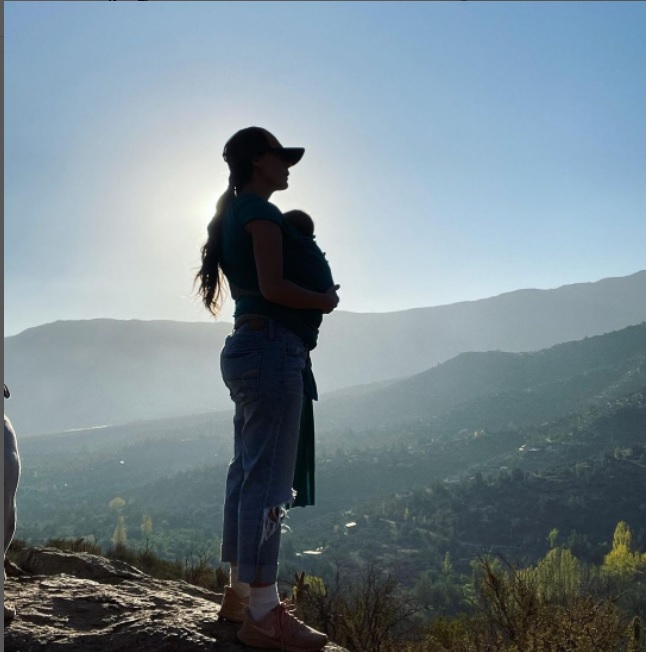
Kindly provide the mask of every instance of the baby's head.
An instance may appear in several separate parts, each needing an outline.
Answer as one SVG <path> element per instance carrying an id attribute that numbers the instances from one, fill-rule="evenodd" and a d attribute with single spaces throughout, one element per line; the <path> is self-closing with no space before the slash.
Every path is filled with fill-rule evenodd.
<path id="1" fill-rule="evenodd" d="M 291 224 L 302 234 L 310 237 L 314 235 L 314 224 L 312 219 L 308 214 L 301 210 L 291 210 L 284 213 L 283 214 L 284 219 Z"/>

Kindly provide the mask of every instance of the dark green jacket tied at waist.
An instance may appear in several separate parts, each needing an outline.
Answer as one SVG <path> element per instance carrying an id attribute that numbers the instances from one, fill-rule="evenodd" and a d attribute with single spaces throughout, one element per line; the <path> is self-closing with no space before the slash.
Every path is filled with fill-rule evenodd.
<path id="1" fill-rule="evenodd" d="M 238 320 L 246 315 L 262 315 L 281 323 L 301 338 L 310 351 L 316 347 L 319 329 L 323 316 L 322 311 L 289 308 L 266 300 L 260 292 L 254 255 L 252 237 L 245 227 L 250 221 L 263 220 L 274 222 L 281 228 L 283 235 L 283 274 L 286 279 L 313 291 L 324 292 L 334 285 L 331 270 L 325 256 L 316 243 L 314 236 L 305 236 L 285 220 L 278 208 L 258 195 L 244 194 L 235 198 L 230 204 L 223 221 L 221 267 L 229 282 L 235 303 L 234 320 Z M 315 493 L 314 479 L 315 461 L 315 447 L 313 401 L 319 399 L 309 356 L 303 375 L 304 391 L 299 440 L 293 486 L 297 494 L 293 506 L 313 505 Z"/>
<path id="2" fill-rule="evenodd" d="M 291 506 L 306 506 L 315 504 L 315 433 L 314 424 L 313 401 L 318 399 L 317 387 L 312 370 L 310 356 L 308 355 L 307 364 L 303 374 L 304 391 L 300 425 L 299 439 L 294 478 L 293 487 L 296 492 L 296 498 Z"/>

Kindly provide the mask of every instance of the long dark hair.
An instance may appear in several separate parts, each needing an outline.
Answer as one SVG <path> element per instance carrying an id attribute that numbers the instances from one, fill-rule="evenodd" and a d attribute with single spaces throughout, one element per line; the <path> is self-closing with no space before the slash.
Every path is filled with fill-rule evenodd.
<path id="1" fill-rule="evenodd" d="M 217 316 L 221 309 L 224 298 L 224 276 L 220 265 L 222 249 L 222 228 L 223 220 L 230 203 L 245 185 L 251 181 L 253 172 L 252 162 L 250 158 L 244 160 L 230 168 L 230 174 L 228 187 L 218 200 L 215 213 L 207 227 L 207 240 L 200 250 L 202 264 L 194 279 L 194 285 L 198 284 L 197 293 L 206 308 L 212 315 Z"/>

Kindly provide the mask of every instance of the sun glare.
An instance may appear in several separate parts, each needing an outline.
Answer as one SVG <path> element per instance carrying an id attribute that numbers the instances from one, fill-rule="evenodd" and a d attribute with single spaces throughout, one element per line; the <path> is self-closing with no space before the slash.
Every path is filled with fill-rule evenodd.
<path id="1" fill-rule="evenodd" d="M 205 229 L 208 222 L 213 216 L 215 212 L 216 205 L 220 195 L 216 192 L 210 193 L 201 196 L 196 202 L 195 219 L 198 225 L 199 225 Z"/>

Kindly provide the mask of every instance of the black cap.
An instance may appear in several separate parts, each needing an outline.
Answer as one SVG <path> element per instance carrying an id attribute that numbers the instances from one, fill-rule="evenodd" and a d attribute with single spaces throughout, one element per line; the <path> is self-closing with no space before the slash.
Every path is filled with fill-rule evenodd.
<path id="1" fill-rule="evenodd" d="M 248 127 L 237 132 L 227 141 L 222 155 L 230 168 L 244 160 L 263 153 L 271 151 L 280 155 L 290 166 L 296 164 L 302 157 L 304 153 L 304 148 L 284 148 L 271 133 L 261 127 Z"/>
<path id="2" fill-rule="evenodd" d="M 4 385 L 4 396 L 5 398 L 9 398 L 10 397 L 10 393 L 9 389 L 5 383 Z"/>

